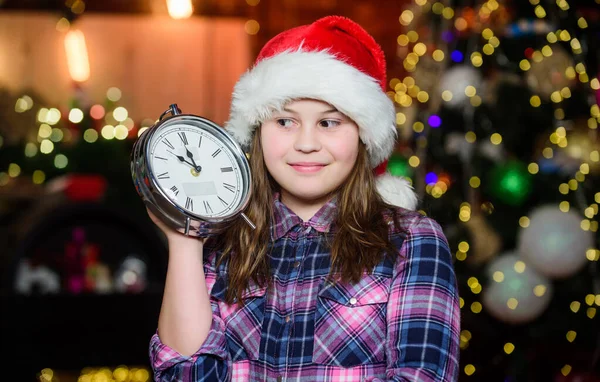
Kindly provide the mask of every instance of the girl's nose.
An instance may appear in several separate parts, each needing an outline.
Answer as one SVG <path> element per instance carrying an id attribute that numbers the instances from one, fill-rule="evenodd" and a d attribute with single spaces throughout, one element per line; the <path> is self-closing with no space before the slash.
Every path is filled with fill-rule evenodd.
<path id="1" fill-rule="evenodd" d="M 319 151 L 321 147 L 321 143 L 320 143 L 317 130 L 311 126 L 307 126 L 303 124 L 298 131 L 294 144 L 294 148 L 298 151 L 304 152 L 308 152 Z"/>

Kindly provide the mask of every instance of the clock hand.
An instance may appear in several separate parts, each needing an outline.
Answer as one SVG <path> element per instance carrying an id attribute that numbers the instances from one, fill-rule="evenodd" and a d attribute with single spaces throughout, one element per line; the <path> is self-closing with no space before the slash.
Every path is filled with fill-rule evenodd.
<path id="1" fill-rule="evenodd" d="M 188 161 L 182 156 L 177 155 L 174 153 L 168 150 L 167 151 L 174 156 L 180 161 L 187 164 L 196 170 L 196 166 Z"/>
<path id="2" fill-rule="evenodd" d="M 184 146 L 185 147 L 187 156 L 192 162 L 196 171 L 199 172 L 201 171 L 202 167 L 197 165 L 194 160 L 193 155 L 189 150 L 188 148 Z"/>

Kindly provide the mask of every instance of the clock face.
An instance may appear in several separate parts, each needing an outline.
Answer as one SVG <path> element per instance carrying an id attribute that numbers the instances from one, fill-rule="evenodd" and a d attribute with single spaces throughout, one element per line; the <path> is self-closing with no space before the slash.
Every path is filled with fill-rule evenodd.
<path id="1" fill-rule="evenodd" d="M 165 126 L 155 133 L 149 144 L 149 164 L 160 189 L 170 200 L 189 213 L 203 217 L 214 218 L 230 215 L 240 206 L 244 192 L 244 184 L 242 172 L 234 155 L 225 144 L 209 132 L 197 127 L 179 123 Z"/>

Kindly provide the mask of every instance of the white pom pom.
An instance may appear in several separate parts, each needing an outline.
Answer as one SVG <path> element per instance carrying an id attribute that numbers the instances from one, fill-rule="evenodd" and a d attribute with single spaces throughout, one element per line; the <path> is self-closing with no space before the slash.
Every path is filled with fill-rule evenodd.
<path id="1" fill-rule="evenodd" d="M 395 206 L 411 210 L 415 210 L 418 204 L 418 200 L 413 188 L 406 179 L 394 176 L 387 172 L 377 177 L 376 178 L 377 189 L 384 201 Z"/>

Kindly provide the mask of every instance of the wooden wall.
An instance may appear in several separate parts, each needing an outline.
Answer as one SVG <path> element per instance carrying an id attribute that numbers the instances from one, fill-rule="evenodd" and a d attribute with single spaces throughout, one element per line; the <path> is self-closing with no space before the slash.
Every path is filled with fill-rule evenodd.
<path id="1" fill-rule="evenodd" d="M 401 33 L 402 27 L 399 22 L 399 17 L 409 1 L 405 0 L 316 0 L 312 1 L 296 0 L 261 0 L 256 7 L 249 7 L 249 17 L 257 20 L 261 26 L 259 33 L 252 40 L 252 50 L 255 56 L 261 47 L 271 38 L 282 31 L 295 26 L 311 23 L 321 17 L 329 15 L 339 15 L 349 17 L 363 26 L 375 39 L 381 45 L 386 57 L 388 65 L 388 74 L 395 73 L 402 67 L 401 62 L 396 59 L 397 43 L 397 36 Z"/>

